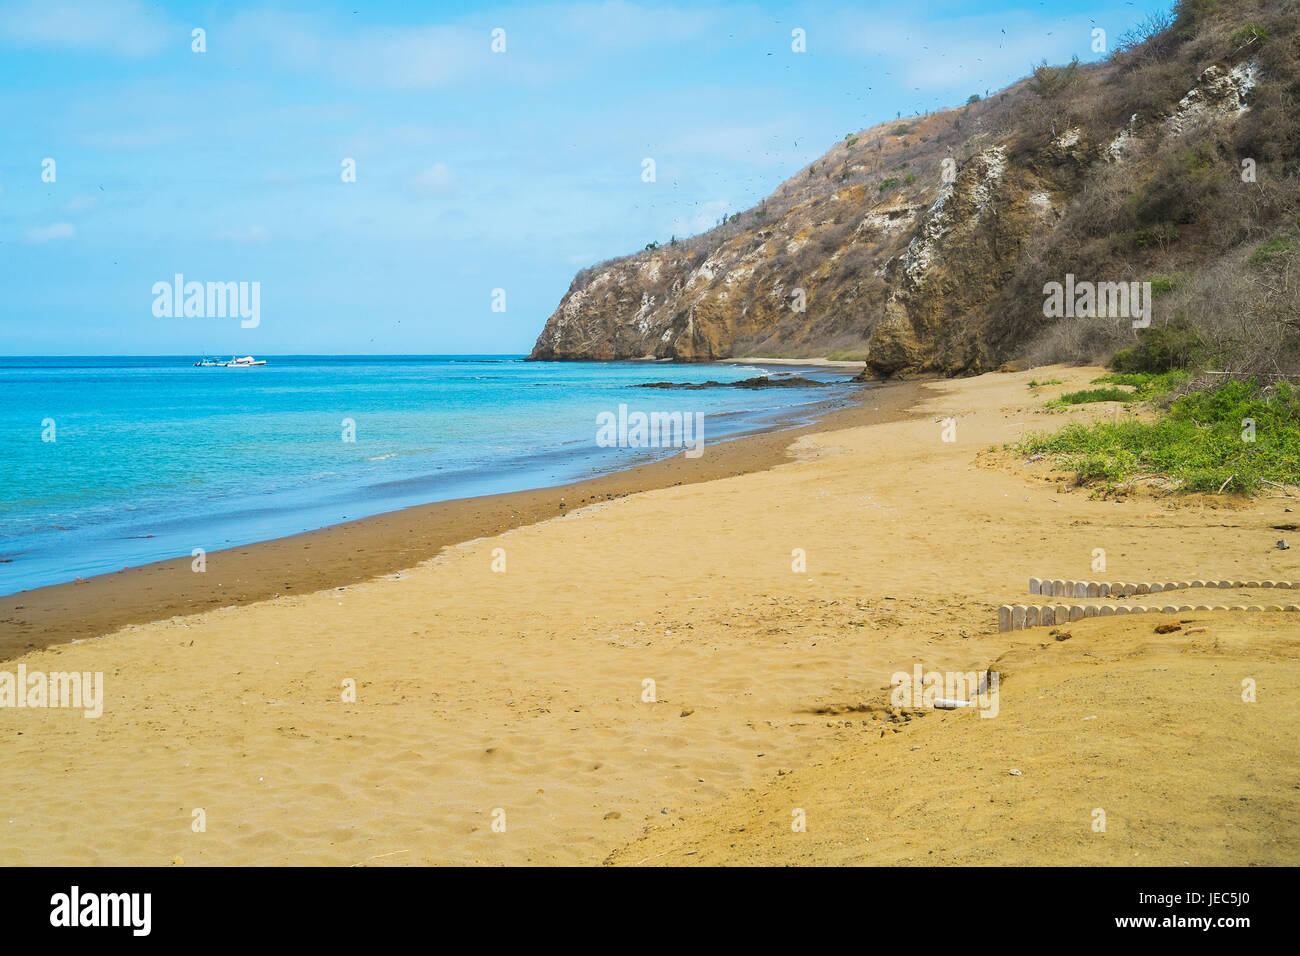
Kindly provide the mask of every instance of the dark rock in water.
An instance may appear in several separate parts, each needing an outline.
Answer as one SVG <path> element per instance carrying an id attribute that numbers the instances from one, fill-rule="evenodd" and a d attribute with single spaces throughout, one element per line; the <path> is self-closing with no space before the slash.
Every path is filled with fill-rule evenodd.
<path id="1" fill-rule="evenodd" d="M 678 383 L 665 381 L 629 386 L 627 387 L 684 390 L 696 390 L 712 388 L 732 388 L 753 389 L 791 387 L 827 387 L 835 383 L 814 380 L 798 376 L 793 376 L 778 378 L 770 378 L 765 375 L 732 382 L 722 382 L 711 380 L 701 383 Z"/>

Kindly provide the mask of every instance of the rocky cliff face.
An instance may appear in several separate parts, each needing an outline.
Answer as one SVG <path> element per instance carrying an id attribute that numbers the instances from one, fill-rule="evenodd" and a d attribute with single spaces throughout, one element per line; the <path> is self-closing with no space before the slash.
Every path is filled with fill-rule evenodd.
<path id="1" fill-rule="evenodd" d="M 1285 10 L 1286 3 L 1245 3 L 1227 20 L 1181 8 L 1178 23 L 1098 65 L 1046 68 L 995 96 L 967 107 L 884 124 L 850 136 L 785 183 L 764 202 L 709 232 L 601 264 L 579 273 L 535 343 L 531 359 L 623 359 L 649 357 L 695 361 L 735 356 L 862 357 L 873 374 L 980 372 L 1015 358 L 1045 332 L 1041 286 L 1066 271 L 1100 280 L 1137 280 L 1223 252 L 1211 238 L 1213 210 L 1154 201 L 1179 166 L 1166 160 L 1214 142 L 1208 161 L 1227 183 L 1238 177 L 1243 122 L 1258 84 L 1271 78 L 1257 59 L 1266 43 L 1295 45 L 1291 19 L 1274 19 L 1268 38 L 1241 33 L 1235 20 Z M 1288 57 L 1273 57 L 1274 97 L 1294 88 Z"/>

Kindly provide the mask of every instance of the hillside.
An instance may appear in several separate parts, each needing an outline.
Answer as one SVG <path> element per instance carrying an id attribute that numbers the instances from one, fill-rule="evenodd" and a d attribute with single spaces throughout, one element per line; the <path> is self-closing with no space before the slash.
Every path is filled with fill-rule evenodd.
<path id="1" fill-rule="evenodd" d="M 1044 317 L 1044 285 L 1071 276 L 1093 282 L 1152 282 L 1154 326 L 1193 327 L 1222 367 L 1276 370 L 1294 365 L 1297 348 L 1295 249 L 1297 182 L 1300 13 L 1286 0 L 1182 0 L 1168 18 L 1154 18 L 1125 38 L 1106 62 L 1040 68 L 1000 93 L 956 109 L 886 123 L 846 137 L 761 203 L 708 232 L 603 263 L 580 272 L 537 339 L 530 359 L 607 359 L 646 358 L 698 361 L 745 355 L 865 358 L 869 374 L 980 372 L 1011 361 L 1098 361 L 1135 339 L 1130 318 L 1054 319 Z"/>

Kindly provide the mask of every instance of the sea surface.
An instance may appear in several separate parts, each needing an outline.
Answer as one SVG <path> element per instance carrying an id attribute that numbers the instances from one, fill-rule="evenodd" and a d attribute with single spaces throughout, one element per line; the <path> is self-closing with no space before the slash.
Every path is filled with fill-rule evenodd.
<path id="1" fill-rule="evenodd" d="M 661 363 L 533 363 L 516 356 L 269 356 L 266 366 L 244 369 L 194 367 L 195 357 L 0 357 L 0 595 L 160 560 L 275 538 L 416 504 L 565 483 L 676 453 L 672 450 L 597 446 L 597 416 L 626 404 L 630 411 L 703 413 L 705 445 L 765 428 L 808 420 L 849 399 L 854 388 L 658 390 L 630 387 L 649 382 L 735 381 L 761 373 L 756 366 L 680 365 Z M 763 370 L 845 383 L 848 372 L 777 367 Z M 347 419 L 354 424 L 355 441 L 346 441 Z"/>

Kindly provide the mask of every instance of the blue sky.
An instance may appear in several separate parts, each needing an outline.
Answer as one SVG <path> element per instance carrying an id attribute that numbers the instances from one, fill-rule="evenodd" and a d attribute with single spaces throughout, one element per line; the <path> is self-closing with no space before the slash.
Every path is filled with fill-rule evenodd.
<path id="1" fill-rule="evenodd" d="M 1165 2 L 826 2 L 805 4 L 612 2 L 490 5 L 451 3 L 146 3 L 139 0 L 0 0 L 0 354 L 503 353 L 527 351 L 579 268 L 675 235 L 688 235 L 754 203 L 846 134 L 895 116 L 955 105 L 1020 78 L 1039 60 L 1095 59 L 1091 30 L 1101 26 L 1111 41 Z M 177 273 L 189 280 L 260 282 L 261 322 L 255 329 L 228 318 L 156 318 L 151 287 Z M 791 50 L 791 30 L 806 33 L 806 53 Z M 655 159 L 656 182 L 642 181 L 642 160 Z M 356 182 L 341 181 L 346 158 L 356 160 Z M 493 289 L 505 289 L 505 312 L 492 311 Z M 206 53 L 192 51 L 195 28 L 205 31 Z M 505 30 L 505 53 L 490 49 L 497 28 Z M 41 180 L 46 158 L 54 159 L 55 182 Z"/>

